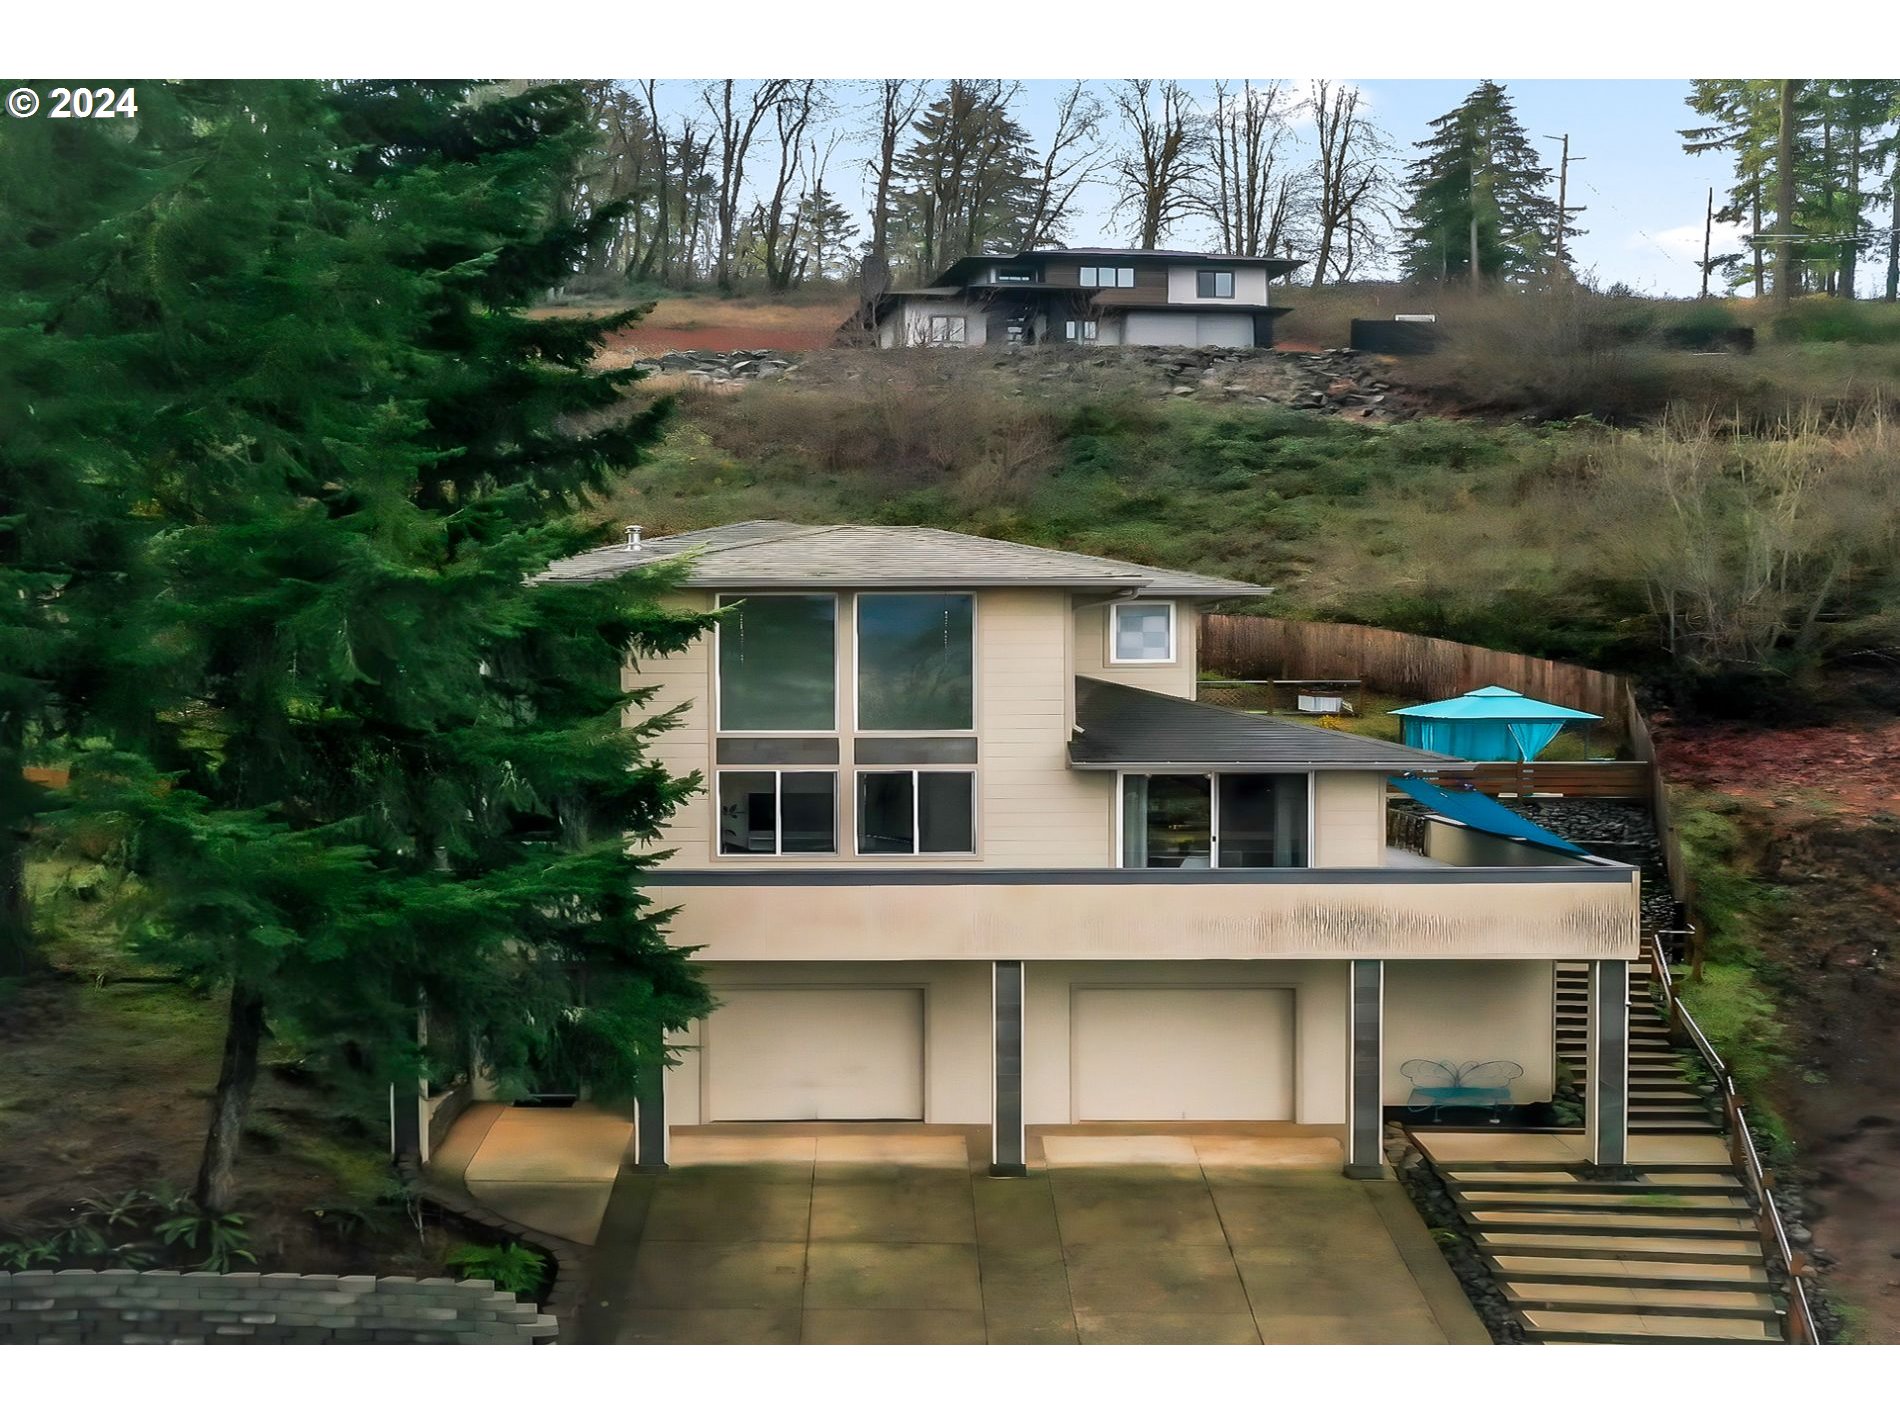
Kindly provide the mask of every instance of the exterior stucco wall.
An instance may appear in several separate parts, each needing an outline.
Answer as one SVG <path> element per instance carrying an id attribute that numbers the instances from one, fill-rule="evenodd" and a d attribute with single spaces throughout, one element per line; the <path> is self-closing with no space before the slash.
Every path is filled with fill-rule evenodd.
<path id="1" fill-rule="evenodd" d="M 1443 820 L 1434 818 L 1426 820 L 1426 854 L 1434 860 L 1461 866 L 1576 866 L 1578 859 L 1555 851 L 1494 836 Z"/>
<path id="2" fill-rule="evenodd" d="M 986 343 L 987 323 L 983 309 L 975 304 L 951 299 L 906 299 L 899 299 L 892 320 L 898 346 L 925 346 L 929 344 L 929 318 L 933 316 L 966 318 L 964 346 L 979 347 Z"/>
<path id="3" fill-rule="evenodd" d="M 680 908 L 668 931 L 676 943 L 704 946 L 702 961 L 961 960 L 1211 959 L 1633 959 L 1638 955 L 1636 879 L 1582 879 L 1531 868 L 1506 868 L 1476 882 L 1457 872 L 1371 873 L 1345 882 L 1293 873 L 1156 873 L 1106 880 L 902 882 L 896 879 L 847 884 L 759 884 L 753 879 L 682 885 L 654 884 L 647 891 L 656 906 Z"/>
<path id="4" fill-rule="evenodd" d="M 1514 1101 L 1522 1103 L 1549 1101 L 1554 1091 L 1554 964 L 1548 960 L 1493 963 L 1390 960 L 1386 961 L 1384 1099 L 1388 1105 L 1404 1105 L 1413 1087 L 1399 1067 L 1412 1057 L 1453 1062 L 1508 1060 L 1521 1064 L 1525 1074 L 1513 1084 Z"/>

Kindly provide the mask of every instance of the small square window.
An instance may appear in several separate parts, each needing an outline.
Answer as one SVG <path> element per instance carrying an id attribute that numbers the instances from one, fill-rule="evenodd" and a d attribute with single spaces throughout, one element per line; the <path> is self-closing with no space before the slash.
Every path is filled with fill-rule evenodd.
<path id="1" fill-rule="evenodd" d="M 1132 288 L 1135 284 L 1135 273 L 1133 268 L 1120 268 L 1116 270 L 1116 286 L 1124 288 Z"/>
<path id="2" fill-rule="evenodd" d="M 1080 286 L 1089 287 L 1097 286 L 1097 267 L 1081 267 L 1079 271 L 1078 281 Z"/>
<path id="3" fill-rule="evenodd" d="M 1197 295 L 1202 298 L 1232 298 L 1234 294 L 1234 273 L 1230 270 L 1205 270 L 1197 273 Z"/>
<path id="4" fill-rule="evenodd" d="M 1163 602 L 1137 602 L 1113 605 L 1112 644 L 1111 663 L 1166 663 L 1174 660 L 1174 605 Z"/>

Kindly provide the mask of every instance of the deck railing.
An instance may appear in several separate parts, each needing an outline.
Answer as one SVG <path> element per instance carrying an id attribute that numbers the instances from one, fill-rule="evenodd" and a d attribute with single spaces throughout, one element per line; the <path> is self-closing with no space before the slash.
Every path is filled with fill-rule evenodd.
<path id="1" fill-rule="evenodd" d="M 1672 1032 L 1686 1039 L 1712 1071 L 1722 1102 L 1733 1166 L 1758 1203 L 1757 1218 L 1765 1255 L 1778 1260 L 1787 1276 L 1786 1337 L 1792 1344 L 1816 1344 L 1819 1340 L 1803 1279 L 1809 1269 L 1805 1255 L 1792 1244 L 1773 1196 L 1774 1172 L 1761 1161 L 1745 1113 L 1745 1102 L 1728 1067 L 1676 991 L 1663 934 L 1689 935 L 1688 931 L 1651 933 L 1648 949 L 1652 967 L 1652 983 L 1659 994 Z"/>

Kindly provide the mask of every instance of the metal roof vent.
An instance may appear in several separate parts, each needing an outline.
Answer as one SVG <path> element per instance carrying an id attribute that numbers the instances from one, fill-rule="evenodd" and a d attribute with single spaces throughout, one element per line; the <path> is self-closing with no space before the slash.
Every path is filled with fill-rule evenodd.
<path id="1" fill-rule="evenodd" d="M 636 523 L 625 526 L 626 542 L 625 548 L 630 551 L 641 549 L 641 538 L 644 527 Z"/>

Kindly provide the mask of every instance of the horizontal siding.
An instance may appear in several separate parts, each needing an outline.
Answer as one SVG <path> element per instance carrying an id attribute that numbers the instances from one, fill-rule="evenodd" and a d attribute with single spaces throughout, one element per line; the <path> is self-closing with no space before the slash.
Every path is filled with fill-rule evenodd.
<path id="1" fill-rule="evenodd" d="M 1321 772 L 1314 776 L 1314 842 L 1312 865 L 1326 867 L 1376 867 L 1383 864 L 1385 843 L 1384 774 L 1363 772 Z"/>
<path id="2" fill-rule="evenodd" d="M 689 704 L 679 715 L 679 725 L 653 739 L 649 753 L 673 776 L 683 776 L 698 770 L 708 784 L 677 812 L 652 849 L 666 849 L 675 852 L 668 865 L 680 868 L 709 865 L 712 834 L 710 789 L 712 758 L 712 637 L 707 634 L 676 655 L 630 659 L 623 673 L 623 687 L 655 689 L 645 708 L 629 710 L 627 722 Z M 712 594 L 685 590 L 664 600 L 671 607 L 702 611 L 712 607 Z"/>
<path id="3" fill-rule="evenodd" d="M 1125 665 L 1107 663 L 1107 606 L 1097 601 L 1083 605 L 1075 612 L 1075 673 L 1186 699 L 1194 696 L 1196 688 L 1196 644 L 1198 621 L 1195 610 L 1189 602 L 1176 600 L 1175 607 L 1177 657 L 1171 664 Z"/>

